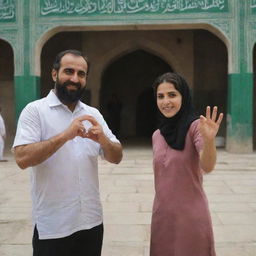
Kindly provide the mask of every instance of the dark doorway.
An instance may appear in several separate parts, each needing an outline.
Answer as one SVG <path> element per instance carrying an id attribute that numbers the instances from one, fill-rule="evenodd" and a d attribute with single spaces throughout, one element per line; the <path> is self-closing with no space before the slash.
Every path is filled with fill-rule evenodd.
<path id="1" fill-rule="evenodd" d="M 5 143 L 5 151 L 9 152 L 9 148 L 10 148 L 13 142 L 13 138 L 15 134 L 16 127 L 15 118 L 15 106 L 14 101 L 15 103 L 14 88 L 14 57 L 13 50 L 10 44 L 4 40 L 0 40 L 0 68 L 1 66 L 0 73 L 0 105 L 2 110 L 1 114 L 5 122 L 6 130 L 6 135 L 7 137 Z"/>
<path id="2" fill-rule="evenodd" d="M 153 93 L 152 85 L 157 76 L 164 73 L 173 70 L 168 64 L 158 57 L 143 50 L 136 50 L 117 59 L 108 66 L 103 75 L 100 96 L 100 108 L 111 129 L 118 127 L 117 136 L 120 138 L 145 137 L 150 138 L 156 126 L 155 117 L 156 119 L 156 108 Z M 114 111 L 109 108 L 112 96 L 114 95 L 118 99 L 119 111 Z M 113 123 L 113 119 L 121 123 L 117 124 Z M 120 117 L 113 118 L 113 115 L 120 115 Z"/>
<path id="3" fill-rule="evenodd" d="M 149 88 L 144 89 L 140 95 L 138 96 L 136 112 L 136 135 L 143 137 L 151 137 L 152 133 L 156 130 L 156 113 L 157 107 L 155 101 L 154 93 L 152 89 L 153 88 L 147 87 Z"/>
<path id="4" fill-rule="evenodd" d="M 226 127 L 227 105 L 227 99 L 228 95 L 227 91 L 228 87 L 228 56 L 227 49 L 225 45 L 222 41 L 209 31 L 203 30 L 194 30 L 194 79 L 193 98 L 195 106 L 199 113 L 205 115 L 205 110 L 207 105 L 214 106 L 218 106 L 219 111 L 224 113 L 224 118 L 217 136 L 220 142 L 219 143 L 217 139 L 217 144 L 220 144 L 220 146 L 224 146 L 222 141 L 226 136 Z"/>

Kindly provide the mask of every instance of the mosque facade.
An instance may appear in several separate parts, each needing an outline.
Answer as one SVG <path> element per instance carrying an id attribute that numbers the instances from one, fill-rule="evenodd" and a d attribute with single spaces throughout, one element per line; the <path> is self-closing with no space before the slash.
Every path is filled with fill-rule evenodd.
<path id="1" fill-rule="evenodd" d="M 0 103 L 8 131 L 8 143 L 11 144 L 15 132 L 17 120 L 21 111 L 27 103 L 45 96 L 54 85 L 51 79 L 51 65 L 57 53 L 67 49 L 78 49 L 87 55 L 91 64 L 86 93 L 84 101 L 93 106 L 99 108 L 106 120 L 111 120 L 111 114 L 108 110 L 109 103 L 113 95 L 117 96 L 121 106 L 120 129 L 120 138 L 143 137 L 150 138 L 156 122 L 154 101 L 151 87 L 154 80 L 159 74 L 169 71 L 175 71 L 184 76 L 191 87 L 194 104 L 200 113 L 204 113 L 204 107 L 217 105 L 225 116 L 223 124 L 219 133 L 219 137 L 227 151 L 238 153 L 251 153 L 256 147 L 256 99 L 255 79 L 256 67 L 256 0 L 78 0 L 0 0 Z"/>

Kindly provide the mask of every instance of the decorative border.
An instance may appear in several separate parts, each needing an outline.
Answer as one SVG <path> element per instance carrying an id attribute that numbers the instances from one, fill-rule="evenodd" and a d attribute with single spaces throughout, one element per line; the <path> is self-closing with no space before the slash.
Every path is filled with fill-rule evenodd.
<path id="1" fill-rule="evenodd" d="M 96 15 L 105 16 L 112 15 L 116 16 L 134 14 L 140 15 L 143 14 L 159 14 L 182 13 L 192 13 L 205 12 L 209 13 L 222 12 L 228 12 L 228 0 L 158 0 L 103 0 L 99 1 L 91 0 L 82 0 L 78 1 L 74 0 L 40 0 L 40 16 L 46 17 L 47 16 L 89 16 Z"/>
<path id="2" fill-rule="evenodd" d="M 4 40 L 9 43 L 12 48 L 13 51 L 15 72 L 15 76 L 23 74 L 23 65 L 21 65 L 21 64 L 23 60 L 23 55 L 18 42 L 19 42 L 20 35 L 21 34 L 17 33 L 17 29 L 5 29 L 7 30 L 1 29 L 1 40 Z"/>
<path id="3" fill-rule="evenodd" d="M 7 0 L 5 1 L 0 1 L 0 22 L 15 22 L 16 20 L 16 7 L 17 3 L 15 2 L 18 0 Z"/>
<path id="4" fill-rule="evenodd" d="M 228 20 L 214 20 L 209 23 L 213 25 L 221 31 L 222 31 L 225 36 L 229 39 L 233 38 L 231 36 L 232 25 L 231 27 L 231 22 L 230 20 L 226 21 Z"/>
<path id="5" fill-rule="evenodd" d="M 256 14 L 256 0 L 249 0 L 251 1 L 250 4 L 251 13 L 254 14 Z"/>
<path id="6" fill-rule="evenodd" d="M 235 3 L 231 0 L 213 0 L 214 1 L 220 3 L 220 2 L 227 3 L 229 12 L 212 12 L 210 15 L 206 12 L 202 13 L 189 13 L 153 14 L 145 14 L 137 15 L 139 14 L 119 15 L 99 15 L 90 16 L 86 15 L 82 16 L 62 15 L 63 16 L 43 17 L 40 14 L 40 4 L 42 0 L 30 1 L 30 17 L 31 35 L 30 39 L 31 51 L 30 59 L 31 67 L 31 74 L 38 72 L 35 61 L 35 51 L 38 51 L 38 47 L 42 42 L 43 38 L 56 33 L 56 31 L 77 31 L 90 30 L 90 26 L 94 30 L 103 26 L 107 26 L 111 27 L 116 26 L 120 27 L 125 26 L 152 26 L 156 25 L 171 26 L 178 28 L 189 28 L 193 29 L 200 28 L 204 29 L 208 25 L 214 27 L 223 34 L 222 38 L 226 36 L 227 41 L 232 41 L 232 22 L 234 18 L 234 9 Z M 174 0 L 177 2 L 192 2 L 189 0 Z M 82 0 L 78 1 L 74 0 L 69 0 L 76 2 L 85 2 L 89 0 Z M 170 2 L 171 0 L 148 0 L 151 1 L 166 1 Z M 98 0 L 103 2 L 110 1 L 115 1 L 113 0 Z M 144 0 L 128 0 L 131 1 L 146 1 Z M 56 2 L 56 0 L 47 0 L 51 2 Z M 119 2 L 125 0 L 114 0 Z M 205 0 L 209 2 L 212 0 Z M 198 2 L 203 1 L 197 0 Z"/>
<path id="7" fill-rule="evenodd" d="M 24 71 L 24 67 L 22 64 L 24 59 L 23 44 L 24 40 L 22 39 L 24 38 L 23 31 L 23 10 L 22 5 L 23 7 L 23 1 L 12 0 L 9 0 L 5 1 L 0 1 L 1 3 L 5 3 L 1 5 L 12 3 L 15 3 L 15 19 L 11 22 L 10 20 L 6 20 L 4 21 L 0 20 L 0 39 L 5 40 L 10 44 L 13 50 L 14 58 L 14 68 L 15 76 L 20 75 L 22 75 Z"/>

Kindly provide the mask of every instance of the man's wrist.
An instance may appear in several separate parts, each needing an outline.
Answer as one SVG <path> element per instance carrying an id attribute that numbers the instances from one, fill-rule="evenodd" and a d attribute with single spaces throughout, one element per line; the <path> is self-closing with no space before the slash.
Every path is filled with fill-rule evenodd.
<path id="1" fill-rule="evenodd" d="M 110 144 L 110 142 L 111 142 L 105 134 L 102 134 L 102 135 L 98 137 L 98 141 L 102 148 L 103 148 Z"/>

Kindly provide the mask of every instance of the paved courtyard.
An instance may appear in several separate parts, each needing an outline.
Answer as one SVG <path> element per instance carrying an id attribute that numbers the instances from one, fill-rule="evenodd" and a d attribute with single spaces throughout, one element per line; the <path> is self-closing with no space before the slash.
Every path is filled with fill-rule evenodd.
<path id="1" fill-rule="evenodd" d="M 118 165 L 112 165 L 100 159 L 100 182 L 101 194 L 104 211 L 105 234 L 104 235 L 103 256 L 149 256 L 149 248 L 151 211 L 154 192 L 152 165 L 152 152 L 150 147 L 146 146 L 125 147 L 123 161 Z M 230 154 L 222 150 L 218 150 L 218 162 L 214 172 L 205 176 L 204 185 L 208 196 L 214 228 L 217 256 L 256 256 L 256 154 Z M 29 177 L 29 171 L 20 171 L 15 163 L 12 154 L 7 154 L 8 162 L 0 163 L 0 256 L 32 256 L 31 241 L 32 234 L 31 217 L 31 207 Z"/>

